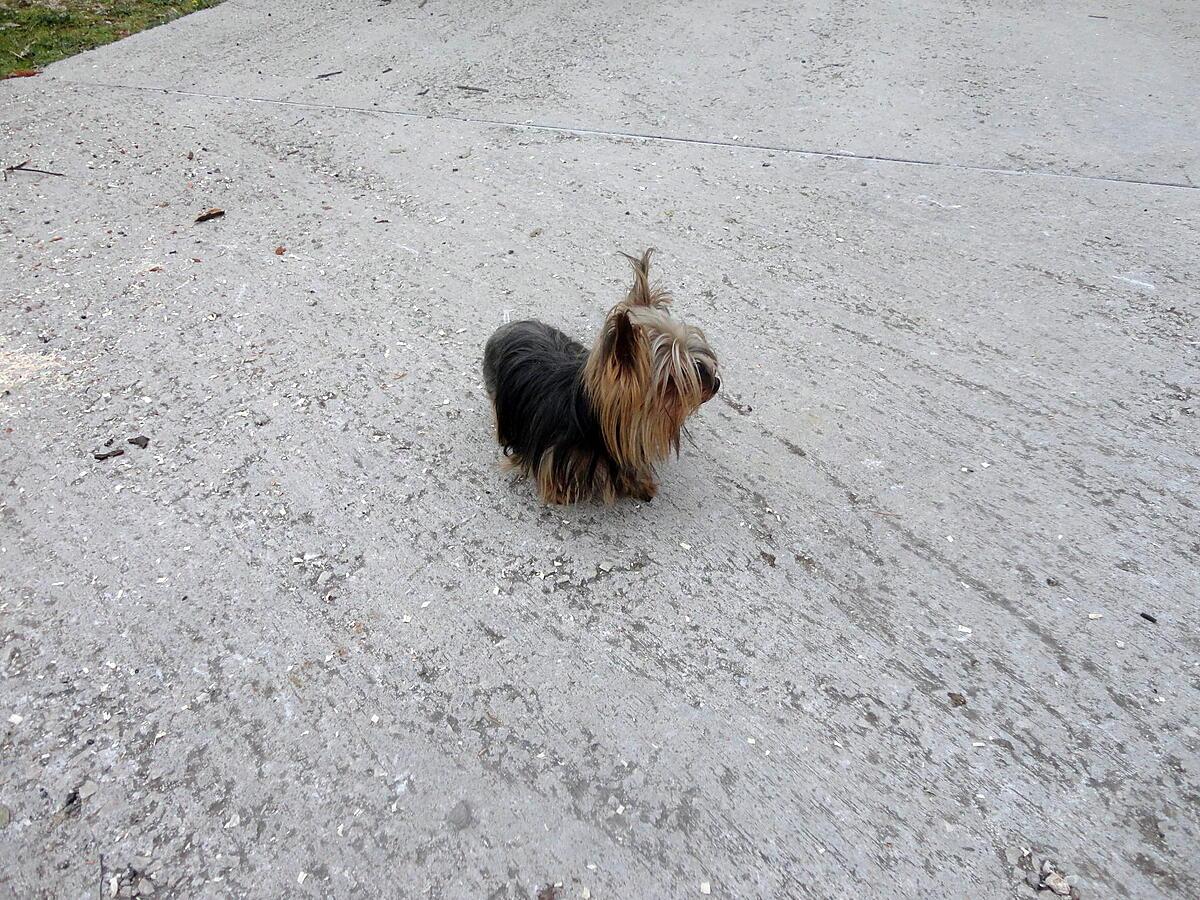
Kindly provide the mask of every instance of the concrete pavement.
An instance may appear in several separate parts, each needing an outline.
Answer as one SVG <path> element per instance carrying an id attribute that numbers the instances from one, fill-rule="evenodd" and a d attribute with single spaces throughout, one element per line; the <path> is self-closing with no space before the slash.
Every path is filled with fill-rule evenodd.
<path id="1" fill-rule="evenodd" d="M 14 897 L 120 895 L 487 897 L 575 897 L 1023 897 L 1061 873 L 1082 897 L 1192 897 L 1200 893 L 1196 444 L 1200 18 L 1190 4 L 1004 4 L 723 3 L 646 11 L 640 4 L 229 3 L 0 86 L 0 157 L 63 174 L 12 173 L 0 188 L 0 573 L 0 889 Z M 477 365 L 483 340 L 506 315 L 540 317 L 585 338 L 626 285 L 616 250 L 658 246 L 657 273 L 722 354 L 726 393 L 705 408 L 653 504 L 549 509 L 499 471 Z"/>

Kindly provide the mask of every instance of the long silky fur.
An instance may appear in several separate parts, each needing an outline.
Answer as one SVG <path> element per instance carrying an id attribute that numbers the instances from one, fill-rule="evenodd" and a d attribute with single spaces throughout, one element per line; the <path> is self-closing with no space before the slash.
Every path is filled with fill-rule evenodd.
<path id="1" fill-rule="evenodd" d="M 718 390 L 717 359 L 700 330 L 670 317 L 670 294 L 649 284 L 650 249 L 640 257 L 625 255 L 634 268 L 634 282 L 624 300 L 611 309 L 590 351 L 553 327 L 530 319 L 499 327 L 486 344 L 483 366 L 485 382 L 495 413 L 497 437 L 511 465 L 534 478 L 543 500 L 553 503 L 570 503 L 591 498 L 610 503 L 623 495 L 650 500 L 656 491 L 654 464 L 678 449 L 685 420 Z"/>

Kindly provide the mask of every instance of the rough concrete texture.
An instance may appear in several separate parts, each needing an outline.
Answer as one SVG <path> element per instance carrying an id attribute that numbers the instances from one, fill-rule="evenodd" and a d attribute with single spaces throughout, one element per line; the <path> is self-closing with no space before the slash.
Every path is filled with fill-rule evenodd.
<path id="1" fill-rule="evenodd" d="M 1200 896 L 1197 410 L 1200 18 L 1194 3 L 726 2 L 647 11 L 637 3 L 231 2 L 0 87 L 0 158 L 64 174 L 11 173 L 0 189 L 0 472 L 0 886 L 8 896 L 320 897 L 1022 897 L 1059 888 L 1088 898 Z M 659 246 L 658 274 L 722 354 L 726 392 L 704 409 L 654 503 L 548 509 L 500 471 L 477 366 L 483 340 L 506 315 L 540 317 L 586 338 L 627 282 L 615 250 Z"/>

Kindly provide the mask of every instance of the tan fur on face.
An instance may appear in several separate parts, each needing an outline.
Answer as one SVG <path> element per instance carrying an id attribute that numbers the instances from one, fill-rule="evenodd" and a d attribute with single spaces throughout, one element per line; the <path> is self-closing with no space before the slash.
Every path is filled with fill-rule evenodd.
<path id="1" fill-rule="evenodd" d="M 678 453 L 680 432 L 686 419 L 701 405 L 702 395 L 700 381 L 688 344 L 689 335 L 686 325 L 672 318 L 663 308 L 643 307 L 630 312 L 630 317 L 646 335 L 649 352 L 649 382 L 644 400 L 641 421 L 642 439 L 650 459 L 662 459 L 673 450 Z"/>
<path id="2" fill-rule="evenodd" d="M 715 374 L 718 363 L 702 332 L 669 315 L 669 294 L 648 284 L 649 249 L 640 259 L 628 255 L 636 275 L 626 299 L 612 309 L 585 367 L 585 385 L 611 455 L 628 474 L 630 484 L 640 487 L 625 492 L 654 494 L 653 465 L 679 449 L 680 435 L 685 422 L 711 395 L 706 395 L 695 364 L 700 360 Z"/>

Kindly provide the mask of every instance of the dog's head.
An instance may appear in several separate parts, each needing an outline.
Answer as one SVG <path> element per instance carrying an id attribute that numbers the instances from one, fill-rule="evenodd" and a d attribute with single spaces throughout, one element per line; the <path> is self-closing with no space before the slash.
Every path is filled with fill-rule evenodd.
<path id="1" fill-rule="evenodd" d="M 649 286 L 648 271 L 651 249 L 638 258 L 626 255 L 634 267 L 635 281 L 625 299 L 610 311 L 585 368 L 585 384 L 611 453 L 623 464 L 639 468 L 678 450 L 680 435 L 686 419 L 720 390 L 719 361 L 701 330 L 671 316 L 669 293 Z"/>

